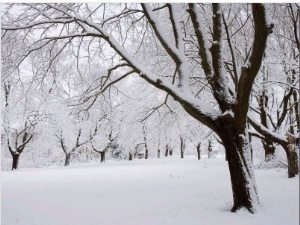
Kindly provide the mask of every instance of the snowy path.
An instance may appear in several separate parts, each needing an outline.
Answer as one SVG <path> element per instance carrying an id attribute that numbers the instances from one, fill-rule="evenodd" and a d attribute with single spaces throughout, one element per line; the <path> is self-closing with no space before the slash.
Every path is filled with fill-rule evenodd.
<path id="1" fill-rule="evenodd" d="M 164 159 L 136 160 L 132 162 L 117 162 L 109 161 L 103 165 L 96 165 L 72 166 L 68 168 L 40 169 L 29 169 L 11 172 L 2 172 L 1 177 L 1 225 L 8 225 L 96 225 L 100 224 L 109 225 L 195 225 L 236 224 L 251 225 L 298 225 L 299 219 L 299 177 L 292 179 L 288 179 L 285 171 L 267 170 L 256 170 L 256 174 L 259 193 L 263 204 L 258 214 L 252 215 L 243 210 L 237 213 L 229 213 L 232 202 L 232 197 L 228 169 L 224 159 L 215 159 L 198 161 L 194 158 L 179 159 L 169 158 Z"/>

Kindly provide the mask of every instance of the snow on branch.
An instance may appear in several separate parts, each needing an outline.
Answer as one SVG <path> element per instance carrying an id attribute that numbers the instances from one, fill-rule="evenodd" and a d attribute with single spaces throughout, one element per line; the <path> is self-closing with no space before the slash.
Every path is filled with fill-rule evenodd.
<path id="1" fill-rule="evenodd" d="M 255 77 L 256 77 L 262 62 L 264 53 L 266 48 L 267 40 L 272 28 L 272 26 L 267 23 L 267 13 L 265 8 L 263 4 L 256 3 L 252 5 L 253 16 L 254 24 L 254 31 L 255 31 L 253 44 L 252 45 L 252 49 L 248 60 L 242 68 L 240 79 L 238 85 L 237 102 L 238 100 L 237 114 L 242 125 L 246 122 L 247 114 L 249 107 L 249 99 Z"/>
<path id="2" fill-rule="evenodd" d="M 43 20 L 36 22 L 25 25 L 15 26 L 3 25 L 1 27 L 2 30 L 16 30 L 27 29 L 35 27 L 40 25 L 49 24 L 60 24 L 58 23 L 65 24 L 74 22 L 74 21 L 73 17 L 72 19 L 59 19 Z"/>
<path id="3" fill-rule="evenodd" d="M 169 40 L 159 22 L 156 18 L 152 11 L 151 7 L 147 4 L 142 4 L 142 7 L 146 16 L 154 31 L 157 37 L 164 48 L 169 55 L 174 61 L 178 67 L 179 81 L 178 87 L 180 88 L 184 87 L 187 92 L 188 88 L 188 84 L 189 68 L 184 52 L 183 37 L 182 32 L 180 28 L 179 21 L 176 15 L 174 5 L 168 3 L 168 7 L 170 12 L 170 19 L 172 24 L 174 36 L 175 38 L 176 46 Z"/>
<path id="4" fill-rule="evenodd" d="M 200 50 L 199 53 L 201 57 L 202 61 L 202 67 L 208 79 L 208 81 L 212 82 L 213 77 L 212 60 L 211 52 L 209 50 L 209 42 L 208 42 L 205 30 L 201 24 L 205 24 L 202 21 L 198 7 L 194 3 L 190 3 L 189 5 L 189 9 L 188 11 L 191 17 L 191 21 L 192 21 Z"/>
<path id="5" fill-rule="evenodd" d="M 278 143 L 283 146 L 287 146 L 287 142 L 286 138 L 282 135 L 276 133 L 263 126 L 263 125 L 255 121 L 254 117 L 249 112 L 248 116 L 248 120 L 251 125 L 254 129 L 262 135 Z"/>

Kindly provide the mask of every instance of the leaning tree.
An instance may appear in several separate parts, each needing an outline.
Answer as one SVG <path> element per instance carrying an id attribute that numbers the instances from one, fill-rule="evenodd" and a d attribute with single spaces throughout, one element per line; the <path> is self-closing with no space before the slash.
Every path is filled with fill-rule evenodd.
<path id="1" fill-rule="evenodd" d="M 267 10 L 263 4 L 246 4 L 231 10 L 219 4 L 206 5 L 200 4 L 122 4 L 117 6 L 113 4 L 104 4 L 94 5 L 69 3 L 67 4 L 26 4 L 4 5 L 2 21 L 2 37 L 11 32 L 23 32 L 34 40 L 28 48 L 28 52 L 41 50 L 48 45 L 57 45 L 62 51 L 68 47 L 74 48 L 73 54 L 80 60 L 88 59 L 90 63 L 96 55 L 103 57 L 103 49 L 107 50 L 107 56 L 114 65 L 107 75 L 101 79 L 98 88 L 89 93 L 89 97 L 97 97 L 110 86 L 130 75 L 135 74 L 157 88 L 164 91 L 182 106 L 186 112 L 215 132 L 223 142 L 227 156 L 233 193 L 233 212 L 244 206 L 252 213 L 256 212 L 259 201 L 247 136 L 247 115 L 249 107 L 249 98 L 254 80 L 259 71 L 269 35 L 272 31 L 273 25 L 267 15 Z M 238 39 L 227 37 L 228 42 L 224 42 L 224 33 L 239 33 L 245 25 L 251 23 L 247 32 L 249 39 L 245 60 L 240 65 L 235 57 L 235 45 L 239 45 Z M 241 27 L 230 26 L 227 22 L 239 12 L 242 22 Z M 207 86 L 210 91 L 210 97 L 199 97 L 198 92 Z M 116 76 L 113 71 L 123 71 L 122 75 Z M 232 77 L 228 71 L 234 71 Z M 83 57 L 84 52 L 88 52 L 87 56 Z M 272 136 L 272 132 L 265 131 Z"/>

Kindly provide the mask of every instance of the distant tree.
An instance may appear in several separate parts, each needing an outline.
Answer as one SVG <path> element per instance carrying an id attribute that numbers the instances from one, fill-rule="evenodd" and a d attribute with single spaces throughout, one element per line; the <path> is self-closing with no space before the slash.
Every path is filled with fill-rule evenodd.
<path id="1" fill-rule="evenodd" d="M 199 161 L 201 158 L 201 147 L 200 149 L 201 145 L 200 141 L 197 145 L 196 149 L 197 151 L 197 157 Z"/>
<path id="2" fill-rule="evenodd" d="M 72 154 L 81 147 L 91 142 L 93 138 L 94 138 L 98 131 L 99 124 L 102 118 L 94 124 L 88 122 L 83 118 L 77 115 L 73 116 L 68 115 L 68 110 L 63 114 L 60 110 L 59 120 L 56 125 L 57 127 L 57 132 L 53 135 L 55 135 L 65 155 L 65 159 L 64 166 L 69 166 L 71 161 Z M 92 130 L 91 127 L 95 127 Z M 61 110 L 63 108 L 58 108 Z"/>
<path id="3" fill-rule="evenodd" d="M 105 149 L 100 150 L 93 145 L 93 141 L 91 141 L 92 149 L 96 152 L 100 154 L 100 163 L 106 162 L 105 161 L 105 157 L 106 153 L 110 148 L 113 149 L 117 148 L 118 147 L 116 141 L 115 141 L 117 137 L 118 136 L 112 137 L 112 129 L 108 137 L 109 141 L 108 142 L 104 148 Z"/>
<path id="4" fill-rule="evenodd" d="M 165 157 L 168 157 L 169 155 L 169 151 L 170 149 L 168 143 L 165 148 Z"/>
<path id="5" fill-rule="evenodd" d="M 207 149 L 208 155 L 208 159 L 212 157 L 212 141 L 210 140 L 208 140 L 208 151 Z"/>
<path id="6" fill-rule="evenodd" d="M 181 136 L 180 137 L 180 152 L 181 158 L 184 158 L 184 154 L 186 146 L 184 138 Z"/>

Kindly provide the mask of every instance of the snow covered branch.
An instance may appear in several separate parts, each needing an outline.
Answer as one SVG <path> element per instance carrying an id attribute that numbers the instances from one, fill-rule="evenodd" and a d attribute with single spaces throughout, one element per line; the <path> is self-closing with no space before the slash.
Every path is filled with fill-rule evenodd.
<path id="1" fill-rule="evenodd" d="M 248 61 L 242 68 L 241 76 L 239 81 L 238 88 L 237 99 L 238 103 L 237 110 L 237 114 L 239 118 L 240 124 L 245 124 L 248 110 L 249 108 L 249 100 L 250 94 L 254 80 L 258 72 L 261 65 L 266 46 L 267 39 L 274 25 L 272 24 L 268 24 L 267 13 L 265 8 L 263 4 L 257 4 L 252 4 L 253 17 L 254 21 L 255 30 L 254 39 L 252 46 L 252 50 Z"/>
<path id="2" fill-rule="evenodd" d="M 274 132 L 273 132 L 259 123 L 254 120 L 253 116 L 252 116 L 248 114 L 248 120 L 252 127 L 253 125 L 254 129 L 264 136 L 283 146 L 287 146 L 287 141 L 285 137 L 281 135 Z"/>

